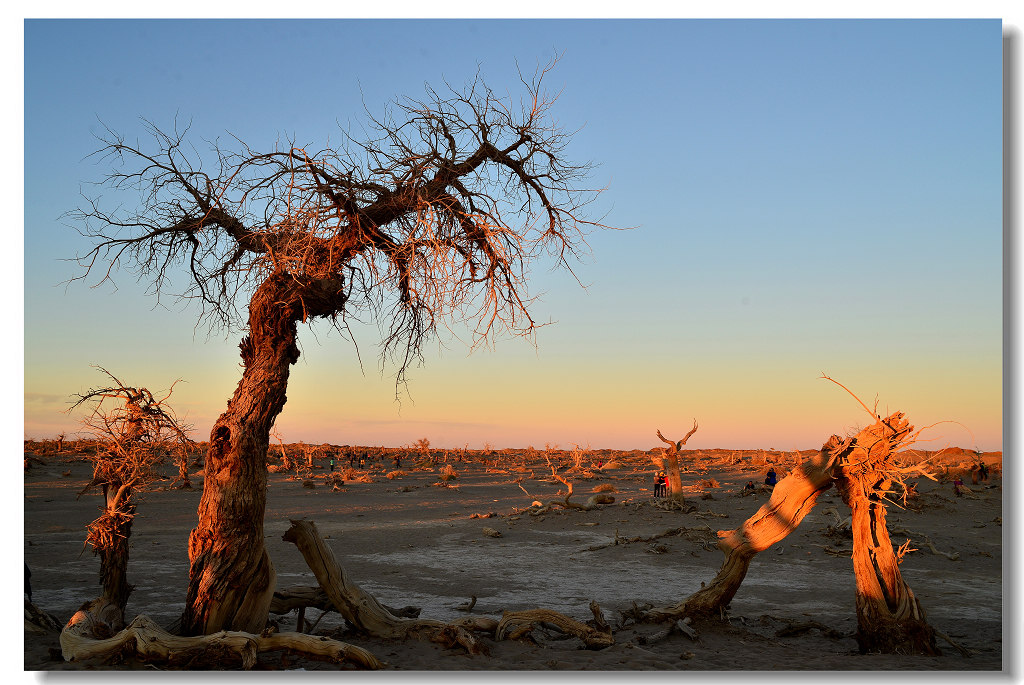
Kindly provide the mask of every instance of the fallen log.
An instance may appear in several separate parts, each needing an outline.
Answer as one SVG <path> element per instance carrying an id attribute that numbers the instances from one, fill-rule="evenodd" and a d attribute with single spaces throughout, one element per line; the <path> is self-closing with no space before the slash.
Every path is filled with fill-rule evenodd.
<path id="1" fill-rule="evenodd" d="M 176 636 L 166 631 L 145 615 L 138 616 L 123 630 L 106 639 L 95 639 L 86 635 L 90 621 L 86 612 L 79 610 L 60 634 L 62 654 L 66 662 L 94 659 L 110 660 L 130 652 L 147 661 L 156 661 L 172 665 L 194 667 L 205 665 L 223 667 L 227 658 L 237 659 L 237 665 L 246 670 L 252 668 L 259 653 L 282 650 L 290 650 L 311 657 L 339 663 L 348 662 L 367 669 L 380 669 L 385 665 L 368 651 L 359 647 L 323 637 L 316 637 L 299 633 L 280 633 L 269 635 L 259 635 L 235 631 L 221 631 L 208 635 L 189 637 Z"/>
<path id="2" fill-rule="evenodd" d="M 285 532 L 283 539 L 296 545 L 334 607 L 355 628 L 373 636 L 392 639 L 412 637 L 437 641 L 449 646 L 460 645 L 472 654 L 483 653 L 486 648 L 469 632 L 473 630 L 493 634 L 497 621 L 483 617 L 469 617 L 448 623 L 436 620 L 403 618 L 396 616 L 371 595 L 352 582 L 318 532 L 314 523 L 307 520 L 292 520 L 290 528 Z"/>
<path id="3" fill-rule="evenodd" d="M 607 632 L 599 630 L 552 610 L 539 608 L 537 609 L 504 613 L 495 630 L 495 640 L 516 639 L 524 636 L 538 624 L 544 624 L 561 632 L 580 638 L 588 649 L 600 649 L 614 645 L 614 638 L 609 628 Z"/>

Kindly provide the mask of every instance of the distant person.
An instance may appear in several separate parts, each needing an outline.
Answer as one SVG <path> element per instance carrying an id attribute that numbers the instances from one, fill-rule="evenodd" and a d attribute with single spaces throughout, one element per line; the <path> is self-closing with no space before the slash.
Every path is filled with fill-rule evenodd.
<path id="1" fill-rule="evenodd" d="M 396 454 L 393 460 L 395 469 L 401 468 L 401 462 L 400 455 Z"/>
<path id="2" fill-rule="evenodd" d="M 770 467 L 766 475 L 764 483 L 770 487 L 774 487 L 777 483 L 777 475 L 773 467 Z"/>
<path id="3" fill-rule="evenodd" d="M 664 472 L 659 471 L 655 474 L 654 485 L 654 497 L 661 497 L 665 496 L 666 484 L 666 478 Z"/>
<path id="4" fill-rule="evenodd" d="M 962 496 L 964 489 L 963 479 L 959 476 L 957 476 L 953 483 L 955 495 L 958 497 Z"/>
<path id="5" fill-rule="evenodd" d="M 984 482 L 988 481 L 989 477 L 989 471 L 987 465 L 982 461 L 979 466 L 979 474 L 982 481 Z"/>
<path id="6" fill-rule="evenodd" d="M 330 458 L 329 463 L 329 468 L 330 472 L 333 472 L 335 468 L 335 460 L 333 454 Z"/>
<path id="7" fill-rule="evenodd" d="M 749 480 L 744 487 L 744 491 L 753 491 L 756 489 L 753 481 Z"/>

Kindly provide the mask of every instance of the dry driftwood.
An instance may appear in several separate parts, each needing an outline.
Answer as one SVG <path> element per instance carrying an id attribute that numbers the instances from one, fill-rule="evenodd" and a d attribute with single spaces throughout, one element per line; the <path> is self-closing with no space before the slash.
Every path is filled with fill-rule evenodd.
<path id="1" fill-rule="evenodd" d="M 538 624 L 543 624 L 554 628 L 563 633 L 579 637 L 588 649 L 600 649 L 611 646 L 615 642 L 609 627 L 606 632 L 587 625 L 552 610 L 538 608 L 538 609 L 504 613 L 495 630 L 495 640 L 516 639 L 528 633 Z"/>
<path id="2" fill-rule="evenodd" d="M 676 632 L 680 632 L 687 636 L 690 640 L 695 641 L 698 639 L 698 632 L 690 626 L 692 619 L 689 617 L 672 622 L 664 629 L 647 636 L 638 638 L 638 642 L 641 644 L 651 645 L 664 640 Z"/>
<path id="3" fill-rule="evenodd" d="M 458 643 L 471 653 L 483 653 L 484 647 L 469 631 L 474 630 L 490 633 L 497 627 L 497 621 L 483 617 L 469 617 L 450 623 L 427 619 L 413 619 L 397 617 L 371 595 L 350 580 L 318 532 L 314 523 L 307 520 L 293 521 L 282 539 L 296 545 L 334 607 L 353 626 L 373 636 L 396 639 L 409 637 L 426 638 L 452 646 Z"/>
<path id="4" fill-rule="evenodd" d="M 285 650 L 300 652 L 306 656 L 338 662 L 349 662 L 368 669 L 380 669 L 384 665 L 371 653 L 361 648 L 338 641 L 296 633 L 281 633 L 270 635 L 258 635 L 234 631 L 221 631 L 213 634 L 193 637 L 180 637 L 167 632 L 145 615 L 138 616 L 123 630 L 108 638 L 98 639 L 88 636 L 93 624 L 86 611 L 78 611 L 61 633 L 60 640 L 65 661 L 80 661 L 97 658 L 110 659 L 131 651 L 144 660 L 191 666 L 208 665 L 224 666 L 228 658 L 236 658 L 243 670 L 254 666 L 258 653 Z"/>

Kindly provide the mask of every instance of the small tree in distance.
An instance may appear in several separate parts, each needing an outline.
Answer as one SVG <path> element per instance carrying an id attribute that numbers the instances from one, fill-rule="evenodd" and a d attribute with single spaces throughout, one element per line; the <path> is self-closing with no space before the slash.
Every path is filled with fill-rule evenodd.
<path id="1" fill-rule="evenodd" d="M 179 295 L 201 303 L 212 323 L 241 328 L 242 376 L 227 407 L 212 428 L 198 522 L 189 539 L 190 579 L 181 626 L 182 634 L 210 633 L 224 629 L 258 632 L 264 629 L 276 577 L 263 543 L 270 428 L 284 407 L 290 368 L 298 359 L 298 324 L 325 318 L 342 328 L 348 316 L 376 318 L 382 330 L 382 355 L 396 363 L 398 383 L 437 329 L 464 322 L 471 327 L 474 346 L 502 333 L 530 336 L 538 325 L 529 314 L 528 270 L 545 253 L 566 267 L 589 229 L 602 225 L 584 216 L 596 192 L 582 185 L 591 165 L 568 163 L 565 151 L 570 138 L 549 116 L 554 100 L 541 89 L 551 64 L 522 79 L 526 94 L 518 103 L 496 95 L 478 76 L 463 89 L 427 90 L 423 100 L 401 99 L 380 118 L 369 117 L 370 137 L 358 141 L 344 133 L 344 145 L 314 150 L 291 141 L 260 152 L 240 142 L 231 150 L 212 142 L 211 155 L 204 160 L 186 140 L 187 130 L 167 132 L 147 123 L 152 139 L 148 148 L 108 131 L 98 154 L 116 164 L 105 185 L 139 197 L 136 207 L 123 202 L 110 211 L 96 199 L 71 215 L 94 247 L 80 258 L 85 277 L 98 270 L 104 280 L 122 266 L 164 295 L 180 264 L 189 284 Z M 239 295 L 248 299 L 245 318 L 235 308 Z"/>
<path id="2" fill-rule="evenodd" d="M 97 367 L 113 381 L 111 385 L 91 389 L 78 395 L 69 412 L 84 404 L 91 404 L 91 411 L 82 421 L 83 427 L 99 440 L 97 450 L 89 456 L 94 465 L 93 477 L 79 495 L 95 487 L 101 488 L 104 499 L 101 516 L 88 525 L 87 541 L 100 557 L 101 603 L 115 607 L 114 613 L 102 612 L 111 620 L 112 628 L 119 629 L 123 623 L 123 613 L 132 589 L 127 580 L 128 544 L 138 496 L 154 479 L 154 466 L 171 450 L 187 454 L 187 448 L 194 443 L 188 436 L 191 426 L 180 423 L 168 403 L 174 386 L 158 401 L 147 388 L 126 386 L 105 368 Z"/>

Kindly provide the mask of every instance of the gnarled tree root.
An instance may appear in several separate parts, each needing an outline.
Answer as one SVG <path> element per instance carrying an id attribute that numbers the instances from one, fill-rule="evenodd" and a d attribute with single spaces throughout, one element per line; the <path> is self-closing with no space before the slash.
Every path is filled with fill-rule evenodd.
<path id="1" fill-rule="evenodd" d="M 314 523 L 308 520 L 292 521 L 291 526 L 284 534 L 283 539 L 296 545 L 335 609 L 354 627 L 373 636 L 392 639 L 403 639 L 409 637 L 425 638 L 451 646 L 459 644 L 472 654 L 485 653 L 485 647 L 469 631 L 493 632 L 499 623 L 495 620 L 484 617 L 469 617 L 448 623 L 436 620 L 403 618 L 395 616 L 387 608 L 349 579 L 318 532 Z"/>
<path id="2" fill-rule="evenodd" d="M 538 609 L 504 613 L 495 630 L 495 640 L 514 639 L 523 636 L 539 623 L 548 625 L 563 633 L 579 637 L 588 649 L 603 649 L 615 643 L 610 629 L 606 632 L 594 628 L 552 610 Z"/>
<path id="3" fill-rule="evenodd" d="M 233 631 L 222 631 L 209 635 L 190 637 L 175 636 L 159 627 L 153 620 L 144 615 L 138 616 L 124 629 L 111 637 L 99 639 L 88 636 L 90 621 L 83 610 L 75 614 L 61 633 L 60 641 L 65 661 L 81 661 L 95 658 L 110 659 L 132 652 L 146 661 L 155 661 L 181 666 L 222 665 L 229 664 L 229 659 L 235 658 L 244 670 L 254 666 L 258 653 L 281 650 L 288 650 L 312 657 L 340 663 L 347 662 L 369 669 L 380 669 L 385 665 L 367 650 L 335 640 L 296 633 L 282 633 L 265 636 Z"/>

